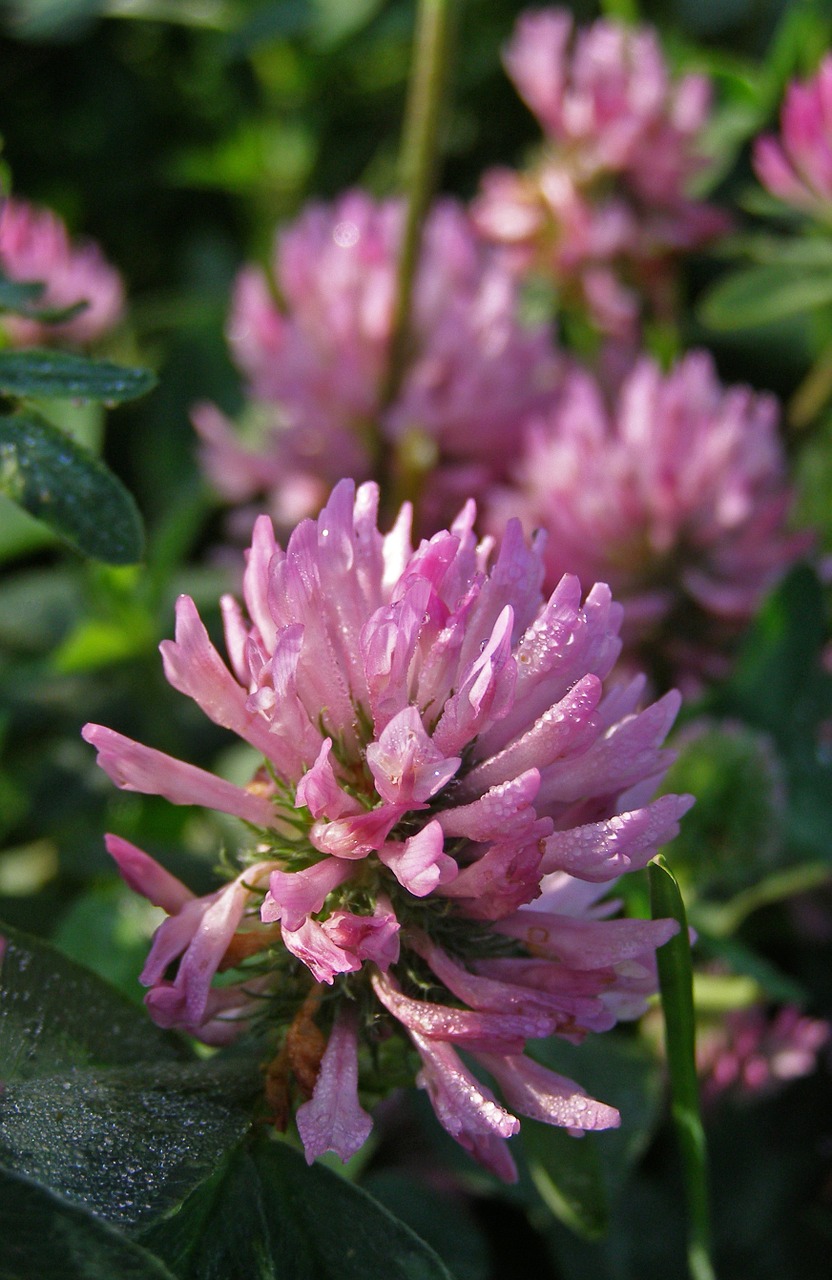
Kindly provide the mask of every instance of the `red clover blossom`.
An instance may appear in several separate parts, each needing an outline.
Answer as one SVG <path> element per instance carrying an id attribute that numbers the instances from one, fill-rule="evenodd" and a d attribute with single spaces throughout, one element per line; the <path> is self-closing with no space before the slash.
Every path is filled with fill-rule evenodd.
<path id="1" fill-rule="evenodd" d="M 265 516 L 257 521 L 244 575 L 245 613 L 233 598 L 222 600 L 230 671 L 213 646 L 190 598 L 179 598 L 175 639 L 161 645 L 167 678 L 211 718 L 262 752 L 264 764 L 248 787 L 237 786 L 93 724 L 83 730 L 116 785 L 236 815 L 251 833 L 234 879 L 200 899 L 141 850 L 112 834 L 107 845 L 127 882 L 169 914 L 156 934 L 142 978 L 153 1020 L 222 1045 L 253 1024 L 273 1038 L 267 1091 L 276 1121 L 285 1126 L 293 1107 L 308 1160 L 333 1149 L 345 1160 L 362 1145 L 373 1123 L 361 1103 L 408 1077 L 427 1090 L 440 1122 L 474 1157 L 506 1180 L 516 1175 L 507 1144 L 522 1115 L 577 1131 L 616 1126 L 619 1113 L 525 1055 L 526 1042 L 555 1034 L 573 1042 L 641 1013 L 656 984 L 654 951 L 676 932 L 675 921 L 614 918 L 620 904 L 606 896 L 618 875 L 642 867 L 675 832 L 690 796 L 651 797 L 671 758 L 661 746 L 680 704 L 675 692 L 638 711 L 643 679 L 603 688 L 620 649 L 621 608 L 602 584 L 582 598 L 577 578 L 565 576 L 545 601 L 540 543 L 527 546 L 515 520 L 500 545 L 474 539 L 472 502 L 447 530 L 411 549 L 407 506 L 385 537 L 377 529 L 378 488 L 342 481 L 318 518 L 301 522 L 282 551 Z"/>

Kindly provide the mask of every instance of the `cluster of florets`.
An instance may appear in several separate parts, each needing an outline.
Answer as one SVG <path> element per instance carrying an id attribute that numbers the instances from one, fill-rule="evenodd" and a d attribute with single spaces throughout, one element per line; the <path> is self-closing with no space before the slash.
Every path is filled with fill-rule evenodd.
<path id="1" fill-rule="evenodd" d="M 760 1003 L 733 1011 L 700 1032 L 697 1044 L 697 1065 L 702 1082 L 702 1100 L 710 1106 L 726 1098 L 749 1103 L 777 1093 L 792 1081 L 810 1075 L 817 1069 L 819 1057 L 830 1041 L 832 1029 L 827 1021 L 808 1016 L 795 1005 L 785 1005 L 770 1011 Z"/>
<path id="2" fill-rule="evenodd" d="M 37 309 L 59 313 L 84 305 L 66 319 L 54 322 L 10 314 L 2 316 L 2 329 L 8 341 L 17 346 L 53 344 L 83 346 L 95 341 L 117 325 L 125 303 L 120 275 L 106 260 L 95 242 L 71 240 L 64 224 L 52 211 L 34 206 L 17 198 L 0 199 L 0 273 L 16 283 L 40 283 L 44 288 L 32 303 Z"/>
<path id="3" fill-rule="evenodd" d="M 431 477 L 418 505 L 419 527 L 432 530 L 447 522 L 467 497 L 504 472 L 507 444 L 521 415 L 541 404 L 556 380 L 558 364 L 547 330 L 520 324 L 516 283 L 474 234 L 464 209 L 448 199 L 437 204 L 427 219 L 403 369 L 395 387 L 388 386 L 396 291 L 396 266 L 405 208 L 397 199 L 379 202 L 355 190 L 328 206 L 314 203 L 276 237 L 271 277 L 255 266 L 244 267 L 236 282 L 227 332 L 233 356 L 245 376 L 256 428 L 250 447 L 215 407 L 201 404 L 194 413 L 205 468 L 221 495 L 236 504 L 263 497 L 281 528 L 319 510 L 333 484 L 344 475 L 367 479 L 379 469 L 379 448 L 392 458 L 390 481 L 415 494 L 424 475 Z"/>
<path id="4" fill-rule="evenodd" d="M 215 650 L 190 598 L 178 601 L 176 639 L 161 646 L 167 678 L 210 716 L 261 752 L 265 763 L 245 789 L 95 725 L 84 730 L 109 776 L 121 787 L 164 796 L 175 803 L 207 805 L 241 819 L 252 834 L 232 880 L 200 899 L 143 852 L 115 835 L 107 843 L 127 881 L 166 911 L 143 974 L 152 1018 L 215 1044 L 227 1043 L 253 1022 L 273 1041 L 268 1093 L 280 1124 L 300 1100 L 296 1122 L 309 1159 L 333 1149 L 345 1160 L 363 1144 L 372 1122 L 360 1102 L 409 1076 L 428 1091 L 440 1123 L 477 1159 L 506 1179 L 515 1173 L 505 1141 L 520 1127 L 515 1113 L 576 1130 L 615 1126 L 618 1112 L 525 1055 L 526 1042 L 555 1034 L 574 1042 L 642 1012 L 656 982 L 654 951 L 677 931 L 675 921 L 615 918 L 620 905 L 607 894 L 620 874 L 643 866 L 675 832 L 689 796 L 650 798 L 670 759 L 662 744 L 680 702 L 675 692 L 639 711 L 643 680 L 603 687 L 619 653 L 621 610 L 602 584 L 583 597 L 576 578 L 565 576 L 547 600 L 541 596 L 542 558 L 512 521 L 500 546 L 474 538 L 472 503 L 447 530 L 411 549 L 407 508 L 386 537 L 376 529 L 377 487 L 341 482 L 317 520 L 304 520 L 282 551 L 265 516 L 257 520 L 243 584 L 246 615 L 230 597 L 222 601 L 230 671 Z M 495 1084 L 501 1099 L 476 1074 L 481 1068 Z"/>
<path id="5" fill-rule="evenodd" d="M 732 643 L 758 609 L 767 591 L 812 542 L 806 533 L 789 533 L 785 524 L 792 498 L 784 452 L 778 436 L 778 407 L 775 398 L 742 386 L 722 387 L 707 352 L 691 352 L 665 375 L 654 361 L 643 356 L 611 395 L 587 372 L 573 370 L 550 411 L 529 421 L 510 487 L 495 488 L 487 502 L 486 523 L 492 529 L 502 527 L 509 513 L 519 516 L 528 529 L 543 527 L 549 534 L 544 552 L 548 586 L 553 586 L 567 569 L 585 582 L 604 580 L 626 607 L 622 632 L 628 655 L 662 664 L 663 674 L 681 681 L 722 676 Z"/>
<path id="6" fill-rule="evenodd" d="M 753 152 L 754 167 L 759 180 L 776 197 L 826 223 L 832 222 L 832 55 L 827 55 L 814 77 L 804 82 L 793 82 L 788 86 L 781 111 L 781 136 L 766 135 L 756 139 Z"/>
<path id="7" fill-rule="evenodd" d="M 564 305 L 586 309 L 603 332 L 629 338 L 635 333 L 645 299 L 658 314 L 667 313 L 672 301 L 675 266 L 681 254 L 697 248 L 727 229 L 726 217 L 714 207 L 689 197 L 690 182 L 703 166 L 698 140 L 709 114 L 710 85 L 698 74 L 671 79 L 655 31 L 646 27 L 629 27 L 604 19 L 575 33 L 571 14 L 560 8 L 522 14 L 505 54 L 505 65 L 518 91 L 540 122 L 546 139 L 537 163 L 524 173 L 502 168 L 486 172 L 473 214 L 482 234 L 509 250 L 509 259 L 519 271 L 533 270 L 553 281 Z"/>

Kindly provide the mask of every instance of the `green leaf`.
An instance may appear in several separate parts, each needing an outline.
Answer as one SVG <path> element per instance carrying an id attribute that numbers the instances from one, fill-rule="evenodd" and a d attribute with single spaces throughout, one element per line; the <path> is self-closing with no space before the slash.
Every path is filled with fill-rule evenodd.
<path id="1" fill-rule="evenodd" d="M 741 256 L 758 265 L 772 265 L 780 267 L 832 268 L 832 239 L 829 235 L 801 236 L 788 236 L 756 231 L 737 235 L 725 240 L 720 247 L 720 257 L 735 258 Z"/>
<path id="2" fill-rule="evenodd" d="M 9 499 L 0 490 L 0 563 L 34 552 L 48 546 L 55 546 L 57 538 L 46 525 L 32 517 L 16 503 Z"/>
<path id="3" fill-rule="evenodd" d="M 313 12 L 310 0 L 279 0 L 279 3 L 270 3 L 258 8 L 253 15 L 239 25 L 229 35 L 226 46 L 226 56 L 229 60 L 248 56 L 261 45 L 282 39 L 293 38 L 303 34 L 312 22 Z"/>
<path id="4" fill-rule="evenodd" d="M 808 4 L 788 4 L 781 7 L 781 16 L 766 53 L 765 60 L 761 68 L 764 103 L 772 113 L 782 100 L 789 79 L 802 78 L 814 73 L 829 44 L 829 25 L 825 7 Z"/>
<path id="5" fill-rule="evenodd" d="M 0 310 L 17 312 L 22 311 L 28 314 L 32 305 L 36 303 L 43 292 L 45 287 L 44 283 L 36 281 L 14 281 L 0 275 Z"/>
<path id="6" fill-rule="evenodd" d="M 43 322 L 54 324 L 66 323 L 89 308 L 89 304 L 84 298 L 68 306 L 57 307 L 31 308 L 22 313 L 28 318 Z"/>
<path id="7" fill-rule="evenodd" d="M 695 1055 L 695 1023 L 690 945 L 684 904 L 675 879 L 661 860 L 657 858 L 649 866 L 652 914 L 654 919 L 673 918 L 680 924 L 677 934 L 656 951 L 657 957 L 673 1115 L 682 1159 L 688 1215 L 688 1263 L 692 1280 L 715 1280 L 710 1261 L 710 1216 L 705 1133 L 701 1119 Z"/>
<path id="8" fill-rule="evenodd" d="M 146 1014 L 92 973 L 67 958 L 49 944 L 0 924 L 0 935 L 6 940 L 0 968 L 0 1076 L 7 1084 L 101 1065 L 130 1067 L 136 1064 L 183 1061 L 183 1053 L 176 1043 L 152 1024 Z"/>
<path id="9" fill-rule="evenodd" d="M 812 310 L 832 303 L 832 270 L 828 267 L 809 271 L 783 263 L 756 266 L 730 273 L 719 281 L 705 296 L 698 308 L 700 321 L 711 329 L 720 331 L 754 327 Z"/>
<path id="10" fill-rule="evenodd" d="M 344 5 L 342 0 L 315 0 L 312 7 L 315 17 L 313 31 L 316 37 L 316 43 L 322 48 L 328 49 L 353 36 L 376 16 L 381 7 L 381 0 L 354 0 L 348 5 Z"/>
<path id="11" fill-rule="evenodd" d="M 822 585 L 811 568 L 801 564 L 791 571 L 763 606 L 744 642 L 731 679 L 720 692 L 715 704 L 729 714 L 738 713 L 751 723 L 767 730 L 787 747 L 794 742 L 803 744 L 811 735 L 806 732 L 829 711 L 830 683 L 819 660 L 825 640 L 825 611 Z"/>
<path id="12" fill-rule="evenodd" d="M 222 31 L 233 29 L 239 21 L 239 11 L 235 0 L 98 0 L 107 17 L 149 21 Z"/>
<path id="13" fill-rule="evenodd" d="M 23 39 L 44 40 L 76 37 L 104 7 L 105 0 L 12 0 L 10 23 L 14 33 Z"/>
<path id="14" fill-rule="evenodd" d="M 113 1068 L 73 1069 L 6 1085 L 0 1107 L 0 1167 L 27 1176 L 113 1224 L 129 1229 L 146 1226 L 176 1209 L 193 1188 L 216 1168 L 229 1148 L 237 1144 L 250 1127 L 259 1079 L 247 1065 L 227 1062 L 222 1071 L 206 1063 Z"/>
<path id="15" fill-rule="evenodd" d="M 254 1146 L 237 1150 L 207 1183 L 198 1189 L 179 1212 L 141 1237 L 143 1243 L 165 1260 L 180 1280 L 336 1280 L 363 1280 L 381 1275 L 387 1280 L 452 1280 L 451 1274 L 429 1247 L 369 1195 L 318 1164 L 308 1167 L 302 1157 L 284 1142 L 263 1139 Z"/>
<path id="16" fill-rule="evenodd" d="M 43 653 L 52 649 L 72 625 L 81 606 L 81 588 L 73 569 L 65 561 L 53 566 L 35 568 L 6 575 L 0 586 L 0 646 L 23 653 Z"/>
<path id="17" fill-rule="evenodd" d="M 737 206 L 743 213 L 772 220 L 788 228 L 798 229 L 806 226 L 806 215 L 792 206 L 787 204 L 760 187 L 750 186 L 740 191 L 736 198 Z"/>
<path id="18" fill-rule="evenodd" d="M 143 532 L 141 518 L 132 497 L 115 475 L 99 460 L 57 428 L 36 415 L 22 413 L 0 418 L 0 492 L 15 501 L 33 516 L 45 523 L 66 542 L 84 554 L 114 564 L 134 564 L 143 554 Z"/>
<path id="19" fill-rule="evenodd" d="M 125 619 L 88 619 L 81 621 L 76 629 L 61 643 L 52 656 L 55 670 L 63 673 L 92 670 L 152 651 L 155 633 L 145 613 L 137 608 L 134 612 L 135 628 L 127 627 Z"/>
<path id="20" fill-rule="evenodd" d="M 685 890 L 699 899 L 717 893 L 724 896 L 758 884 L 776 866 L 781 855 L 785 815 L 783 767 L 770 737 L 732 717 L 724 723 L 708 719 L 691 726 L 678 745 L 678 754 L 660 786 L 664 794 L 693 793 L 697 801 L 671 846 L 674 869 Z"/>
<path id="21" fill-rule="evenodd" d="M 12 281 L 0 275 L 0 312 L 11 312 L 29 319 L 56 323 L 70 320 L 88 308 L 88 302 L 82 299 L 72 305 L 57 307 L 51 306 L 41 307 L 37 305 L 45 287 L 44 283 L 36 281 Z"/>
<path id="22" fill-rule="evenodd" d="M 117 365 L 108 361 L 94 360 L 71 352 L 27 349 L 25 350 L 0 352 L 0 392 L 16 396 L 43 396 L 74 399 L 78 398 L 113 403 L 134 399 L 147 393 L 156 385 L 156 377 L 150 370 Z"/>
<path id="23" fill-rule="evenodd" d="M 144 993 L 139 977 L 145 962 L 152 934 L 158 923 L 158 909 L 134 892 L 118 877 L 96 883 L 85 892 L 78 895 L 62 916 L 54 936 L 55 943 L 65 955 L 86 965 L 135 1004 L 141 1004 Z"/>
<path id="24" fill-rule="evenodd" d="M 608 1225 L 608 1206 L 602 1171 L 594 1136 L 589 1134 L 576 1139 L 562 1129 L 524 1118 L 521 1129 L 522 1143 L 532 1182 L 549 1210 L 560 1220 L 585 1239 L 598 1240 L 604 1236 Z"/>
<path id="25" fill-rule="evenodd" d="M 761 609 L 744 642 L 730 680 L 711 694 L 708 710 L 723 717 L 738 717 L 772 734 L 785 768 L 787 809 L 782 829 L 788 858 L 802 862 L 830 861 L 829 825 L 830 819 L 829 798 L 832 793 L 832 759 L 828 745 L 828 722 L 832 712 L 832 680 L 821 659 L 826 637 L 824 590 L 813 569 L 801 564 L 791 571 Z"/>
<path id="26" fill-rule="evenodd" d="M 0 1170 L 0 1276 L 5 1280 L 115 1280 L 174 1280 L 170 1271 L 148 1251 L 127 1239 L 115 1229 L 72 1206 L 29 1180 Z"/>
<path id="27" fill-rule="evenodd" d="M 435 1251 L 450 1270 L 455 1280 L 480 1280 L 490 1274 L 489 1246 L 471 1211 L 460 1197 L 448 1197 L 419 1178 L 396 1169 L 382 1168 L 362 1179 L 362 1186 L 393 1215 L 408 1226 Z"/>
<path id="28" fill-rule="evenodd" d="M 5 949 L 0 980 L 0 1075 L 5 1085 L 0 1101 L 0 1168 L 32 1178 L 69 1201 L 123 1227 L 146 1225 L 172 1210 L 219 1164 L 226 1150 L 237 1144 L 250 1126 L 253 1097 L 260 1085 L 256 1064 L 229 1055 L 206 1062 L 184 1061 L 181 1048 L 149 1022 L 148 1017 L 101 981 L 44 944 L 4 927 Z"/>
<path id="29" fill-rule="evenodd" d="M 282 195 L 300 189 L 309 179 L 316 153 L 316 141 L 306 121 L 289 119 L 278 122 L 252 119 L 240 123 L 234 132 L 208 147 L 189 148 L 173 158 L 169 168 L 169 176 L 172 183 L 220 189 L 247 196 L 267 190 Z"/>

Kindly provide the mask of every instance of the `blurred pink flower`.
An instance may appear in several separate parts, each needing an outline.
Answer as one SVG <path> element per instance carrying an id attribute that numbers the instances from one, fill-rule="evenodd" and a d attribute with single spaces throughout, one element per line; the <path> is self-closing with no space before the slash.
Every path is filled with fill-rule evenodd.
<path id="1" fill-rule="evenodd" d="M 702 1101 L 710 1105 L 726 1096 L 747 1102 L 776 1093 L 791 1081 L 810 1075 L 816 1069 L 820 1052 L 830 1041 L 831 1028 L 828 1022 L 806 1016 L 795 1005 L 782 1006 L 771 1015 L 760 1004 L 732 1012 L 698 1036 L 697 1064 L 702 1083 Z"/>
<path id="2" fill-rule="evenodd" d="M 99 247 L 92 241 L 72 241 L 62 221 L 50 210 L 37 207 L 17 198 L 7 197 L 0 201 L 0 272 L 13 282 L 38 282 L 44 286 L 43 292 L 32 304 L 39 309 L 65 310 L 82 301 L 88 304 L 78 314 L 63 322 L 51 323 L 5 313 L 0 321 L 4 333 L 15 346 L 54 345 L 82 346 L 98 340 L 120 320 L 124 304 L 123 286 L 119 274 L 105 259 Z"/>
<path id="3" fill-rule="evenodd" d="M 832 220 L 832 54 L 825 57 L 816 75 L 805 82 L 792 82 L 787 88 L 780 119 L 781 136 L 763 135 L 755 141 L 753 152 L 754 169 L 760 181 L 774 196 L 826 222 Z"/>
<path id="4" fill-rule="evenodd" d="M 546 330 L 524 328 L 518 318 L 516 284 L 477 239 L 462 208 L 450 201 L 439 202 L 427 219 L 413 305 L 412 342 L 401 384 L 390 404 L 382 402 L 394 313 L 396 261 L 404 207 L 397 201 L 378 202 L 355 190 L 330 205 L 313 204 L 277 235 L 271 277 L 257 267 L 245 267 L 237 279 L 227 333 L 232 352 L 245 377 L 260 420 L 255 442 L 247 448 L 235 427 L 212 406 L 199 405 L 194 414 L 205 469 L 219 493 L 234 504 L 263 496 L 281 527 L 319 510 L 333 484 L 344 475 L 366 478 L 373 474 L 378 447 L 396 449 L 400 465 L 431 477 L 418 512 L 421 524 L 433 530 L 452 516 L 471 489 L 502 473 L 519 415 L 541 403 L 557 378 L 558 364 Z"/>
<path id="5" fill-rule="evenodd" d="M 787 532 L 786 521 L 791 500 L 784 453 L 777 435 L 778 408 L 774 397 L 739 386 L 724 388 L 718 381 L 709 353 L 690 352 L 666 375 L 646 356 L 638 362 L 609 399 L 589 373 L 574 370 L 550 413 L 531 419 L 511 486 L 496 487 L 485 504 L 486 526 L 498 531 L 510 515 L 519 515 L 527 529 L 544 528 L 548 536 L 544 551 L 547 585 L 553 586 L 568 568 L 584 583 L 606 580 L 625 607 L 622 636 L 629 654 L 646 663 L 649 653 L 674 683 L 724 675 L 729 648 L 783 572 L 812 545 L 811 534 Z"/>
<path id="6" fill-rule="evenodd" d="M 238 787 L 93 724 L 83 730 L 109 776 L 123 788 L 214 807 L 244 820 L 252 835 L 234 879 L 200 899 L 140 850 L 112 834 L 107 843 L 127 882 L 169 913 L 156 934 L 143 976 L 153 1019 L 218 1044 L 232 1038 L 253 1018 L 270 1026 L 278 1053 L 269 1075 L 279 1123 L 287 1122 L 291 1095 L 303 1094 L 297 1122 L 309 1160 L 331 1148 L 345 1160 L 364 1142 L 371 1122 L 357 1099 L 361 1078 L 381 1042 L 396 1037 L 444 1127 L 473 1155 L 503 1178 L 516 1176 L 505 1141 L 520 1125 L 514 1112 L 575 1130 L 615 1126 L 619 1113 L 523 1055 L 527 1040 L 556 1034 L 574 1042 L 641 1013 L 656 984 L 654 953 L 677 929 L 673 921 L 612 918 L 621 904 L 605 896 L 618 875 L 643 866 L 676 832 L 690 796 L 650 798 L 671 757 L 661 746 L 680 702 L 675 692 L 639 712 L 643 679 L 602 690 L 619 651 L 620 608 L 599 584 L 583 600 L 577 579 L 565 576 L 546 603 L 539 594 L 544 565 L 513 522 L 497 552 L 491 539 L 476 543 L 471 502 L 450 528 L 411 549 L 407 507 L 385 537 L 376 528 L 378 489 L 343 481 L 317 519 L 301 522 L 282 551 L 265 516 L 256 523 L 243 584 L 246 613 L 230 597 L 222 601 L 230 671 L 214 648 L 190 598 L 178 602 L 176 639 L 162 644 L 166 675 L 213 719 L 262 752 L 266 763 L 247 788 Z M 493 1078 L 502 1102 L 458 1054 L 461 1048 Z"/>
<path id="7" fill-rule="evenodd" d="M 545 143 L 536 166 L 524 173 L 499 168 L 486 173 L 472 213 L 485 237 L 506 247 L 516 270 L 533 269 L 553 279 L 567 304 L 581 304 L 601 330 L 623 338 L 632 334 L 645 298 L 659 313 L 671 307 L 675 259 L 724 232 L 728 224 L 724 213 L 688 195 L 691 180 L 704 166 L 697 145 L 710 108 L 710 85 L 704 77 L 690 74 L 672 81 L 655 32 L 647 27 L 629 27 L 604 19 L 574 33 L 572 14 L 554 7 L 521 15 L 505 54 L 506 67 L 516 87 L 545 130 Z"/>

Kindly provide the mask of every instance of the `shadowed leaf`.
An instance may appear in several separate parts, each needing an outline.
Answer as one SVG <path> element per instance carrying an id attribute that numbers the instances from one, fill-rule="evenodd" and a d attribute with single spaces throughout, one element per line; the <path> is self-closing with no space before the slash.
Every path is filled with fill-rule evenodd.
<path id="1" fill-rule="evenodd" d="M 47 525 L 60 537 L 85 555 L 113 564 L 131 564 L 141 559 L 144 543 L 141 518 L 133 498 L 114 474 L 98 459 L 57 428 L 36 415 L 29 413 L 0 418 L 0 491 Z"/>

